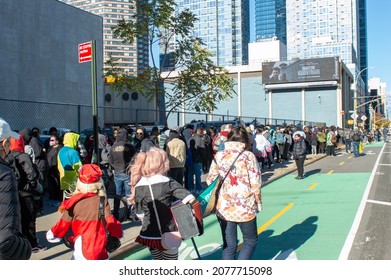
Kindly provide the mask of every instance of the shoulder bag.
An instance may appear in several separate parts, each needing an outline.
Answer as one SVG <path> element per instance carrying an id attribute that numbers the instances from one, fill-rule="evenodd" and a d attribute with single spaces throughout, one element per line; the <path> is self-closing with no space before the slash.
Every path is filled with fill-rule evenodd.
<path id="1" fill-rule="evenodd" d="M 151 184 L 149 182 L 149 188 L 151 195 L 153 206 L 155 213 L 158 226 L 160 234 L 161 234 L 161 243 L 164 248 L 168 250 L 173 249 L 177 249 L 181 245 L 182 239 L 182 238 L 179 231 L 167 232 L 163 233 L 161 227 L 160 220 L 155 202 L 154 196 L 152 190 Z"/>
<path id="2" fill-rule="evenodd" d="M 105 197 L 101 196 L 100 198 L 99 211 L 99 216 L 102 221 L 107 237 L 106 250 L 110 253 L 114 252 L 116 250 L 121 246 L 121 242 L 120 239 L 113 236 L 109 233 L 106 226 L 106 222 L 104 212 L 104 205 Z"/>
<path id="3" fill-rule="evenodd" d="M 231 165 L 227 172 L 223 178 L 222 179 L 220 175 L 214 180 L 219 180 L 216 184 L 216 186 L 214 190 L 214 196 L 213 194 L 214 201 L 212 205 L 211 213 L 216 213 L 216 208 L 218 200 L 219 194 L 221 188 L 223 183 L 234 166 L 235 163 L 240 156 L 244 151 L 245 150 L 242 150 L 235 159 Z M 215 162 L 217 166 L 218 166 L 216 161 L 213 159 Z M 211 198 L 212 200 L 212 197 Z"/>

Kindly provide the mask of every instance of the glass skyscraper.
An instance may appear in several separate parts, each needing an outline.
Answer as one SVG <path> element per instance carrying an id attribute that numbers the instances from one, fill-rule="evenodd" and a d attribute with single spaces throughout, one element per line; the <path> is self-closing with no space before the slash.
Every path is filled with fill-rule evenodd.
<path id="1" fill-rule="evenodd" d="M 286 45 L 287 41 L 286 32 L 286 0 L 255 0 L 255 39 L 257 42 L 262 41 L 273 39 L 278 39 Z"/>
<path id="2" fill-rule="evenodd" d="M 365 69 L 368 67 L 367 48 L 367 27 L 366 6 L 366 0 L 359 0 L 359 10 L 358 8 L 359 14 L 359 44 L 360 66 L 360 71 Z M 367 71 L 363 71 L 361 75 L 363 79 L 363 80 L 367 85 L 368 78 Z"/>
<path id="3" fill-rule="evenodd" d="M 114 64 L 119 68 L 131 75 L 136 75 L 138 70 L 148 66 L 149 58 L 148 46 L 145 38 L 137 38 L 133 44 L 123 43 L 121 39 L 117 38 L 114 38 L 112 29 L 110 28 L 116 25 L 121 19 L 130 20 L 135 13 L 135 12 L 128 0 L 60 0 L 60 1 L 94 14 L 101 16 L 103 19 L 103 41 L 104 63 L 109 59 L 109 54 L 111 54 L 113 58 L 120 59 Z"/>
<path id="4" fill-rule="evenodd" d="M 366 22 L 365 1 L 355 0 L 319 0 L 315 1 L 311 0 L 286 0 L 287 35 L 288 59 L 300 58 L 301 59 L 322 57 L 339 56 L 350 68 L 354 65 L 357 70 L 361 69 L 361 64 L 362 60 L 366 61 L 366 27 L 362 24 Z"/>
<path id="5" fill-rule="evenodd" d="M 225 66 L 248 65 L 248 46 L 250 34 L 249 29 L 249 0 L 176 0 L 177 7 L 178 11 L 188 9 L 195 14 L 198 20 L 195 24 L 194 35 L 202 39 L 205 44 L 207 49 L 212 52 L 214 62 L 219 66 Z M 172 44 L 175 48 L 175 43 Z"/>

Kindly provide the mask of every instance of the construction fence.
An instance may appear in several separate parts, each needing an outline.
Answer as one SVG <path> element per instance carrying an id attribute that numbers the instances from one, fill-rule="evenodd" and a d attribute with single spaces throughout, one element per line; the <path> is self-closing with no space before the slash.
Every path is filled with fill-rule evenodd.
<path id="1" fill-rule="evenodd" d="M 40 129 L 52 127 L 63 128 L 67 128 L 80 133 L 83 129 L 93 128 L 92 105 L 55 102 L 23 100 L 4 98 L 0 98 L 0 117 L 10 123 L 12 129 L 16 130 L 20 130 L 26 127 L 36 127 Z M 136 126 L 140 125 L 149 126 L 163 126 L 167 112 L 157 110 L 120 108 L 105 106 L 98 106 L 98 122 L 101 127 L 124 126 Z M 247 124 L 262 125 L 289 125 L 312 126 L 325 126 L 325 123 L 288 119 L 271 119 L 266 117 L 252 116 L 241 116 L 204 113 L 184 111 L 175 111 L 170 113 L 167 122 L 168 127 L 176 126 L 182 126 L 193 121 L 222 121 L 238 119 Z"/>

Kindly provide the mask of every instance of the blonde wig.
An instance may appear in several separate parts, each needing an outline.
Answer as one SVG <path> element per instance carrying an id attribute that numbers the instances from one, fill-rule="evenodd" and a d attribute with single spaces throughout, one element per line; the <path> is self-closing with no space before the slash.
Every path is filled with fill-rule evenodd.
<path id="1" fill-rule="evenodd" d="M 74 192 L 73 191 L 73 195 L 80 193 L 95 193 L 99 195 L 100 196 L 106 196 L 106 194 L 103 180 L 101 178 L 99 181 L 92 183 L 85 183 L 81 182 L 78 178 L 76 185 L 76 188 Z"/>

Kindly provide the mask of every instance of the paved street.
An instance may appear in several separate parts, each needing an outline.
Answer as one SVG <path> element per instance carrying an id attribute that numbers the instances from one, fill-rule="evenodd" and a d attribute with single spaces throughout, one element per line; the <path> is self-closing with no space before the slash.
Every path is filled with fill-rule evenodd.
<path id="1" fill-rule="evenodd" d="M 336 157 L 327 157 L 323 155 L 309 156 L 305 168 L 306 179 L 300 181 L 293 179 L 296 175 L 294 162 L 290 161 L 285 164 L 275 164 L 271 170 L 264 170 L 263 175 L 264 186 L 262 190 L 264 209 L 257 217 L 259 241 L 254 259 L 290 259 L 313 260 L 336 260 L 340 258 L 349 243 L 349 237 L 358 212 L 379 155 L 383 151 L 383 158 L 387 157 L 387 152 L 391 143 L 383 150 L 383 143 L 379 142 L 365 147 L 363 157 L 355 158 L 340 149 Z M 59 214 L 47 206 L 48 213 L 37 220 L 38 235 L 42 243 L 48 246 L 49 250 L 32 255 L 32 259 L 70 259 L 72 252 L 62 244 L 53 244 L 47 243 L 44 236 L 46 232 L 59 218 Z M 220 230 L 214 215 L 204 218 L 205 232 L 203 236 L 193 238 L 203 259 L 220 259 L 221 251 L 221 241 Z M 140 227 L 139 222 L 123 222 L 125 236 L 122 242 L 123 246 L 112 255 L 111 259 L 150 259 L 149 251 L 134 242 Z M 180 259 L 196 259 L 197 257 L 191 240 L 185 240 L 180 249 Z M 378 174 L 384 174 L 389 177 L 389 165 L 378 165 L 382 169 L 374 173 L 377 180 L 382 180 Z M 366 258 L 353 252 L 350 258 L 347 254 L 341 258 L 361 259 Z M 383 189 L 383 195 L 389 194 L 389 182 Z M 374 221 L 378 224 L 382 223 L 381 217 Z M 391 259 L 386 254 L 382 258 Z M 207 175 L 203 175 L 204 181 Z"/>
<path id="2" fill-rule="evenodd" d="M 306 179 L 298 181 L 294 179 L 296 173 L 289 173 L 265 186 L 262 190 L 264 209 L 257 217 L 259 240 L 257 248 L 253 258 L 259 260 L 285 259 L 312 260 L 332 260 L 355 259 L 344 254 L 345 250 L 349 253 L 352 245 L 349 241 L 351 231 L 355 224 L 361 220 L 361 215 L 357 217 L 367 190 L 371 187 L 373 178 L 380 175 L 375 169 L 379 155 L 382 151 L 382 143 L 375 143 L 365 147 L 363 155 L 358 158 L 340 151 L 336 157 L 326 157 L 305 167 Z M 205 219 L 205 234 L 194 239 L 202 258 L 206 260 L 214 260 L 221 259 L 221 239 L 219 226 L 214 215 Z M 377 225 L 373 228 L 379 236 L 387 236 L 391 233 L 386 230 L 388 219 L 383 216 L 372 217 L 372 222 Z M 197 255 L 190 240 L 186 240 L 180 249 L 180 259 L 196 259 Z M 138 260 L 143 259 L 151 259 L 148 250 L 144 249 L 129 255 L 126 259 Z M 382 223 L 386 223 L 385 229 L 378 231 Z M 387 255 L 374 259 L 390 259 Z M 371 244 L 363 242 L 367 246 L 371 248 Z M 368 233 L 364 230 L 363 234 L 367 237 Z M 387 211 L 391 211 L 389 205 Z M 368 259 L 360 257 L 356 259 Z M 389 189 L 389 184 L 385 187 Z"/>

